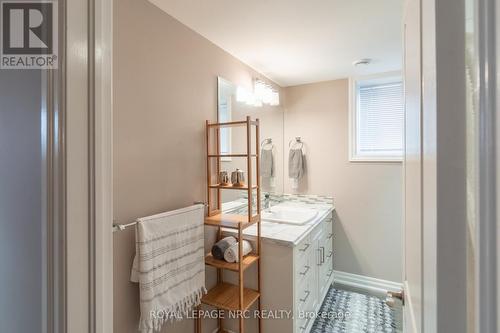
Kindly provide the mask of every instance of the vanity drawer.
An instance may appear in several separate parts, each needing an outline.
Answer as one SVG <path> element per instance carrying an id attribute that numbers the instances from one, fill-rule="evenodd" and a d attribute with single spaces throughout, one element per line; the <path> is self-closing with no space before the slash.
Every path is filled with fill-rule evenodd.
<path id="1" fill-rule="evenodd" d="M 311 240 L 310 235 L 307 235 L 296 247 L 296 252 L 295 257 L 296 261 L 300 266 L 300 261 L 303 260 L 308 257 L 309 254 L 312 248 Z"/>
<path id="2" fill-rule="evenodd" d="M 314 292 L 315 284 L 311 278 L 303 279 L 300 284 L 298 284 L 296 295 L 296 299 L 297 309 L 300 314 L 300 311 L 304 312 L 308 312 L 312 311 L 312 304 L 314 300 L 315 296 Z"/>
<path id="3" fill-rule="evenodd" d="M 311 256 L 303 256 L 298 260 L 296 261 L 295 272 L 295 280 L 297 285 L 303 284 L 301 283 L 314 273 L 312 271 L 314 268 L 311 262 Z"/>
<path id="4" fill-rule="evenodd" d="M 327 283 L 330 281 L 333 274 L 333 263 L 334 259 L 333 244 L 331 240 L 327 240 L 325 248 L 325 260 L 323 264 L 324 266 L 323 271 L 325 275 L 324 278 L 325 278 L 324 282 Z"/>
<path id="5" fill-rule="evenodd" d="M 316 295 L 316 287 L 317 281 L 311 278 L 311 277 L 303 280 L 301 284 L 297 289 L 296 302 L 296 324 L 296 332 L 303 333 L 308 326 L 312 315 L 313 314 Z"/>
<path id="6" fill-rule="evenodd" d="M 333 262 L 333 256 L 334 254 L 332 246 L 328 247 L 328 245 L 325 249 L 325 262 L 328 263 Z"/>
<path id="7" fill-rule="evenodd" d="M 333 234 L 333 222 L 331 215 L 329 215 L 322 223 L 323 229 L 326 236 L 328 237 L 332 234 Z"/>
<path id="8" fill-rule="evenodd" d="M 311 319 L 313 318 L 302 317 L 304 318 L 301 318 L 297 319 L 297 324 L 296 333 L 305 333 Z"/>
<path id="9" fill-rule="evenodd" d="M 299 317 L 296 320 L 296 327 L 295 332 L 298 333 L 305 333 L 310 332 L 306 330 L 314 319 L 314 317 L 312 317 L 310 313 L 308 314 L 303 314 Z"/>
<path id="10" fill-rule="evenodd" d="M 333 232 L 329 232 L 328 234 L 325 234 L 325 241 L 326 253 L 328 254 L 330 250 L 331 252 L 333 249 L 333 239 L 334 237 Z"/>

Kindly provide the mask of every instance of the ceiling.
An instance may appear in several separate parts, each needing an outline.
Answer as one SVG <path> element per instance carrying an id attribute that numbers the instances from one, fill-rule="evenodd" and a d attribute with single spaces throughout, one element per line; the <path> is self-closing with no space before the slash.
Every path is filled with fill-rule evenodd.
<path id="1" fill-rule="evenodd" d="M 181 22 L 283 87 L 361 75 L 397 70 L 401 70 L 402 48 L 402 38 L 401 27 L 403 0 L 149 0 Z M 372 58 L 371 65 L 354 67 L 352 62 L 361 58 Z"/>

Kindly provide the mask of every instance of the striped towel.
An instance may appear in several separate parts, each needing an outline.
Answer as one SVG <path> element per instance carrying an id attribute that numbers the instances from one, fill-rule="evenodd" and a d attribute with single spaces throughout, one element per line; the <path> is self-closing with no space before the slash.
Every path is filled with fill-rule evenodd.
<path id="1" fill-rule="evenodd" d="M 136 253 L 131 275 L 131 282 L 139 282 L 141 318 L 138 331 L 145 333 L 160 331 L 163 324 L 170 319 L 175 318 L 179 319 L 200 303 L 202 295 L 206 293 L 205 284 L 204 241 L 204 209 L 203 205 L 196 205 L 182 209 L 138 219 L 136 227 Z"/>

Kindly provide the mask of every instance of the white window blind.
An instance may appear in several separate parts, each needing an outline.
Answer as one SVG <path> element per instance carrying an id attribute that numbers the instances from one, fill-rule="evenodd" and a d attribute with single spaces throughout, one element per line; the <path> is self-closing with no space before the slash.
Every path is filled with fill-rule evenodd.
<path id="1" fill-rule="evenodd" d="M 358 158 L 371 157 L 401 158 L 403 154 L 403 135 L 404 117 L 403 94 L 403 86 L 401 82 L 395 82 L 371 85 L 356 85 L 357 94 L 356 127 L 356 143 L 355 152 Z"/>

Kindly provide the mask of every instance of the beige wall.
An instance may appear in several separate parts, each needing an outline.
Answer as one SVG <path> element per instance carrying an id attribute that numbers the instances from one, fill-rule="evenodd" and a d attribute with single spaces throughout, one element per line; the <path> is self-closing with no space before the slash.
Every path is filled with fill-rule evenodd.
<path id="1" fill-rule="evenodd" d="M 217 93 L 217 75 L 221 76 L 235 83 L 250 88 L 253 78 L 261 76 L 250 68 L 178 22 L 145 0 L 120 0 L 114 2 L 114 214 L 117 223 L 131 222 L 138 217 L 189 205 L 196 201 L 205 200 L 204 120 L 216 120 Z M 305 185 L 300 192 L 334 195 L 339 219 L 336 226 L 336 269 L 401 282 L 401 164 L 349 163 L 347 159 L 348 99 L 347 80 L 329 82 L 286 88 L 285 147 L 289 139 L 301 135 L 307 144 L 308 171 Z M 114 330 L 121 333 L 136 332 L 139 313 L 137 287 L 128 281 L 134 250 L 134 235 L 133 228 L 114 234 Z M 167 326 L 164 332 L 192 332 L 194 323 L 186 320 Z M 285 169 L 285 192 L 291 192 Z"/>
<path id="2" fill-rule="evenodd" d="M 118 223 L 130 222 L 139 217 L 189 205 L 196 201 L 205 200 L 205 168 L 204 123 L 206 119 L 216 121 L 217 91 L 217 75 L 221 76 L 235 83 L 250 88 L 254 77 L 263 77 L 204 38 L 190 30 L 145 0 L 114 0 L 114 216 Z M 137 287 L 128 281 L 134 250 L 134 233 L 133 228 L 114 234 L 114 331 L 122 333 L 136 332 L 139 313 Z M 193 332 L 193 322 L 187 320 L 167 326 L 164 332 Z"/>
<path id="3" fill-rule="evenodd" d="M 335 228 L 335 269 L 341 271 L 394 281 L 401 282 L 402 262 L 402 163 L 382 163 L 348 162 L 348 80 L 345 79 L 286 88 L 285 133 L 285 145 L 296 136 L 301 136 L 306 145 L 306 154 L 307 172 L 299 187 L 299 193 L 334 195 L 337 217 Z M 291 184 L 285 171 L 285 192 L 292 193 Z"/>

